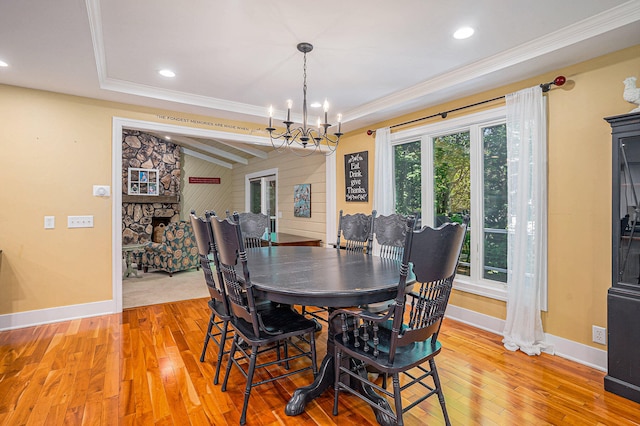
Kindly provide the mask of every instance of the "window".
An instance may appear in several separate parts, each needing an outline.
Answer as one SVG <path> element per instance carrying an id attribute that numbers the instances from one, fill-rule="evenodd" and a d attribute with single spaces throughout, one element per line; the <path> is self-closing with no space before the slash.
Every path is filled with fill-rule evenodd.
<path id="1" fill-rule="evenodd" d="M 396 188 L 396 213 L 406 215 L 420 213 L 421 209 L 421 146 L 419 141 L 394 146 L 394 164 Z"/>
<path id="2" fill-rule="evenodd" d="M 507 205 L 508 201 L 507 186 L 507 157 L 506 134 L 506 123 L 482 128 L 483 158 L 483 198 L 484 236 L 483 243 L 484 247 L 483 274 L 484 278 L 507 283 Z"/>
<path id="3" fill-rule="evenodd" d="M 404 214 L 419 214 L 423 224 L 437 226 L 449 221 L 462 222 L 467 215 L 470 219 L 469 230 L 463 246 L 455 288 L 499 299 L 505 299 L 507 256 L 507 162 L 506 129 L 504 108 L 494 110 L 393 134 L 396 213 Z"/>
<path id="4" fill-rule="evenodd" d="M 433 159 L 433 200 L 435 221 L 430 222 L 437 227 L 448 222 L 456 222 L 461 223 L 471 211 L 471 196 L 470 135 L 468 131 L 464 131 L 435 137 L 432 139 Z M 469 231 L 464 242 L 457 273 L 469 276 L 471 272 L 470 245 L 471 223 L 469 223 Z"/>

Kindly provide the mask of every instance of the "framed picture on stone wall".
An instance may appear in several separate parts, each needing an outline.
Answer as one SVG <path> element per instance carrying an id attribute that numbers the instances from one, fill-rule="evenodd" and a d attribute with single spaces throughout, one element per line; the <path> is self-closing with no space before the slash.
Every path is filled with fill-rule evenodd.
<path id="1" fill-rule="evenodd" d="M 159 177 L 158 169 L 128 168 L 128 195 L 141 195 L 156 196 L 158 195 Z"/>

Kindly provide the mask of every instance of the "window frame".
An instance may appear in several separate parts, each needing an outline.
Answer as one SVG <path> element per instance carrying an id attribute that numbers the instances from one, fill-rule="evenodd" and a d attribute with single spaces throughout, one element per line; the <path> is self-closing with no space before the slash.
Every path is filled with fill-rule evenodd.
<path id="1" fill-rule="evenodd" d="M 487 279 L 483 277 L 484 259 L 483 229 L 484 219 L 484 194 L 483 181 L 484 177 L 482 128 L 493 126 L 506 123 L 506 107 L 500 107 L 417 127 L 403 131 L 392 133 L 391 142 L 392 147 L 410 142 L 421 141 L 421 186 L 422 190 L 421 197 L 423 224 L 433 224 L 435 219 L 434 214 L 434 200 L 433 141 L 436 137 L 468 131 L 470 140 L 471 196 L 471 225 L 479 224 L 470 228 L 471 240 L 471 276 L 457 275 L 454 284 L 454 289 L 473 294 L 503 301 L 507 301 L 507 284 L 497 281 Z"/>

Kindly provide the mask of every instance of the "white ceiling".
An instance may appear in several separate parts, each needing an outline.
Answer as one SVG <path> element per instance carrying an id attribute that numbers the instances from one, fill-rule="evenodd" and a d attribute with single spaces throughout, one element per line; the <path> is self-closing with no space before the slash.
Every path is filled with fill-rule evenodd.
<path id="1" fill-rule="evenodd" d="M 335 122 L 335 113 L 343 113 L 343 132 L 368 126 L 387 118 L 507 84 L 640 43 L 640 0 L 483 0 L 434 1 L 430 0 L 273 1 L 227 0 L 1 0 L 0 5 L 0 59 L 10 65 L 0 69 L 0 83 L 216 117 L 242 120 L 267 125 L 267 108 L 273 103 L 278 120 L 283 118 L 286 98 L 294 101 L 293 111 L 301 112 L 303 55 L 295 49 L 298 42 L 311 42 L 315 49 L 308 54 L 308 101 L 330 100 L 330 121 Z M 451 34 L 460 26 L 474 26 L 476 35 L 466 40 L 454 40 Z M 172 79 L 161 77 L 156 71 L 168 67 L 178 74 Z M 319 110 L 310 109 L 310 116 L 317 117 Z"/>

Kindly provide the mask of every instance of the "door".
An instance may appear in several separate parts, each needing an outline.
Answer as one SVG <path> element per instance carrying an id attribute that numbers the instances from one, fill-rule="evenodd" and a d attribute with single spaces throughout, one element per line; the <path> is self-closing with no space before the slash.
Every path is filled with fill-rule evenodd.
<path id="1" fill-rule="evenodd" d="M 249 193 L 247 211 L 266 214 L 269 213 L 270 217 L 270 232 L 276 232 L 277 222 L 276 220 L 277 216 L 276 196 L 277 192 L 277 177 L 275 173 L 262 176 L 256 176 L 249 178 L 248 187 L 249 185 Z"/>

